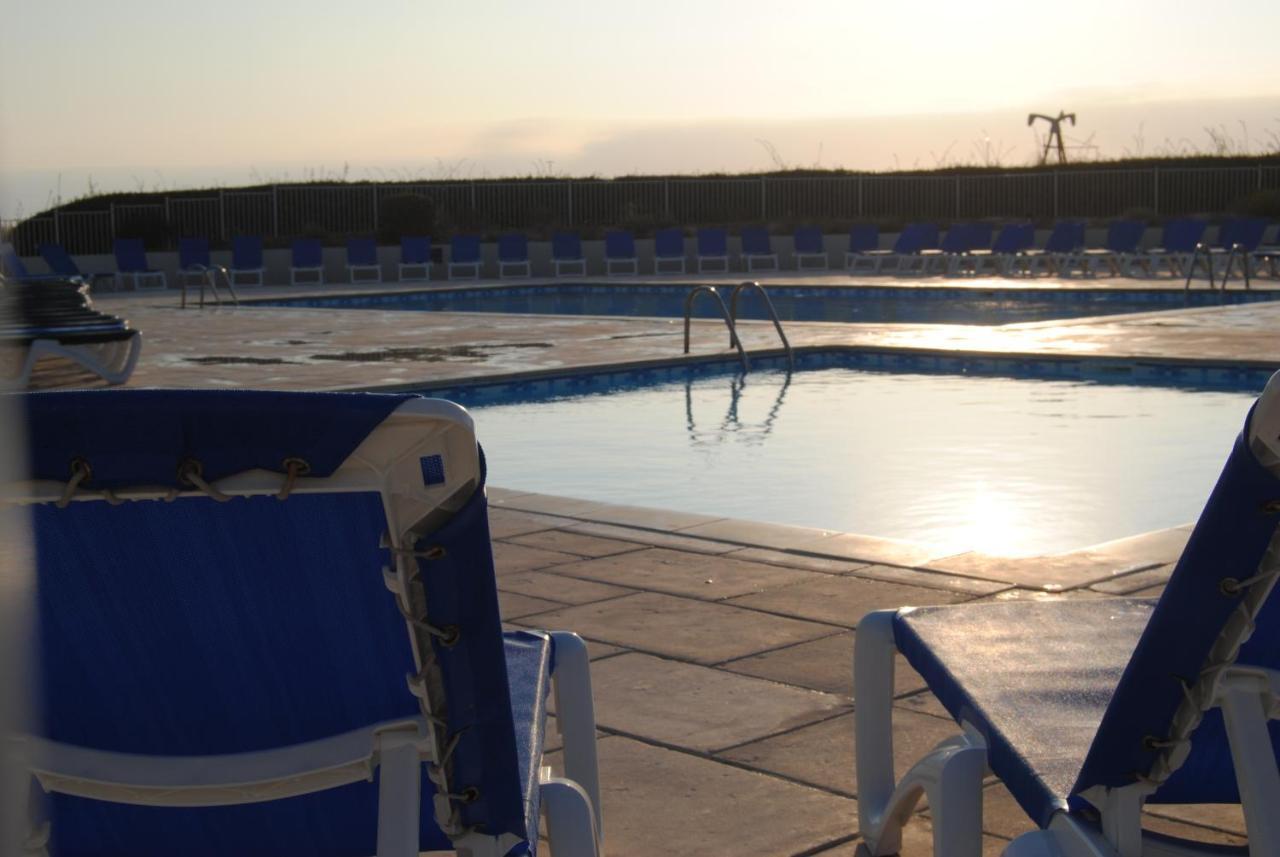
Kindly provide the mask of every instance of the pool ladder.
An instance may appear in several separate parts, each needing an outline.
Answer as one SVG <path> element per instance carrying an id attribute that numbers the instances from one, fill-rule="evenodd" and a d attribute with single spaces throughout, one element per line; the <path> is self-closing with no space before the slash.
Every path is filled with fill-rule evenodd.
<path id="1" fill-rule="evenodd" d="M 205 288 L 207 284 L 213 296 L 215 304 L 220 306 L 222 301 L 216 282 L 216 274 L 221 273 L 226 288 L 233 304 L 238 306 L 238 297 L 234 289 L 229 273 L 225 267 L 220 265 L 198 266 L 200 277 L 198 297 L 198 307 L 202 309 L 205 304 Z M 180 280 L 182 287 L 182 291 L 180 308 L 186 309 L 188 299 L 188 284 L 185 272 L 180 272 Z"/>
<path id="2" fill-rule="evenodd" d="M 780 338 L 787 360 L 788 369 L 794 369 L 794 355 L 773 304 L 765 289 L 757 281 L 743 281 L 732 288 L 728 306 L 715 286 L 699 285 L 691 289 L 686 297 L 684 308 L 684 354 L 690 354 L 690 332 L 693 307 L 697 297 L 704 293 L 712 296 L 718 305 L 730 334 L 730 348 L 736 348 L 741 362 L 743 372 L 749 371 L 749 360 L 742 342 L 736 331 L 737 311 L 739 296 L 745 291 L 757 291 L 763 300 L 767 312 Z"/>
<path id="3" fill-rule="evenodd" d="M 1227 282 L 1238 258 L 1242 270 L 1244 289 L 1251 290 L 1250 275 L 1251 262 L 1249 250 L 1242 244 L 1235 242 L 1228 251 L 1220 285 L 1221 291 L 1226 292 Z M 1198 263 L 1202 261 L 1209 278 L 1209 290 L 1215 289 L 1214 254 L 1209 244 L 1198 243 L 1188 266 L 1184 291 L 1188 291 Z"/>

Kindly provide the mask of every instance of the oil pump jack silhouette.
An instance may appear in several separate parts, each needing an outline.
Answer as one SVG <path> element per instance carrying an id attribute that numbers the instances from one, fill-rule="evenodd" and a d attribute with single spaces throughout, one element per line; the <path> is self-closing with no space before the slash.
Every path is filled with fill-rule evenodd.
<path id="1" fill-rule="evenodd" d="M 1076 114 L 1061 112 L 1056 118 L 1046 115 L 1033 113 L 1028 116 L 1027 124 L 1031 127 L 1037 119 L 1047 121 L 1050 125 L 1050 130 L 1045 140 L 1044 148 L 1040 162 L 1042 166 L 1047 164 L 1050 152 L 1055 142 L 1058 156 L 1058 162 L 1062 164 L 1066 163 L 1066 151 L 1062 135 L 1061 126 L 1064 121 L 1069 121 L 1073 127 L 1076 121 Z"/>

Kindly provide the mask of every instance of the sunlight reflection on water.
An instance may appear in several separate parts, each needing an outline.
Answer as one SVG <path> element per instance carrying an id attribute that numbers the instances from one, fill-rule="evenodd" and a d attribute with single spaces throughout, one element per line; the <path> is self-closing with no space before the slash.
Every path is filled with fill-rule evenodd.
<path id="1" fill-rule="evenodd" d="M 795 373 L 761 372 L 738 378 L 718 377 L 541 402 L 478 407 L 473 410 L 494 485 L 588 499 L 860 533 L 927 544 L 941 551 L 976 549 L 995 554 L 1024 555 L 1062 551 L 1195 520 L 1254 397 L 1250 394 L 1044 380 L 870 373 L 842 368 Z"/>

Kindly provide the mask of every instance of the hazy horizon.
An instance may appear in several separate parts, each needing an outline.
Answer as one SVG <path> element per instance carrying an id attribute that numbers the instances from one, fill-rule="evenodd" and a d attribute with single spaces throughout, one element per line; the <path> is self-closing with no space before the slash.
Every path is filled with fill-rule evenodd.
<path id="1" fill-rule="evenodd" d="M 1033 162 L 1043 125 L 1027 128 L 1027 113 L 1076 112 L 1079 123 L 1066 129 L 1072 160 L 1183 153 L 1280 152 L 1280 57 L 1261 40 L 1240 40 L 1243 24 L 1262 32 L 1280 27 L 1280 7 L 1258 0 L 1236 3 L 1231 14 L 1206 17 L 1190 2 L 1080 0 L 1070 14 L 994 1 L 978 17 L 940 2 L 906 9 L 827 1 L 784 9 L 761 2 L 687 4 L 658 0 L 639 12 L 568 0 L 531 7 L 488 0 L 457 8 L 431 3 L 389 0 L 355 11 L 290 0 L 264 5 L 242 0 L 197 9 L 139 0 L 92 6 L 52 0 L 11 9 L 9 49 L 1 56 L 0 217 L 23 216 L 93 191 L 158 190 L 335 178 L 386 180 L 520 176 L 732 172 L 808 167 L 882 170 L 970 163 L 1018 167 Z M 47 63 L 55 47 L 59 55 L 93 58 L 83 63 Z M 1232 45 L 1202 65 L 1204 45 Z"/>

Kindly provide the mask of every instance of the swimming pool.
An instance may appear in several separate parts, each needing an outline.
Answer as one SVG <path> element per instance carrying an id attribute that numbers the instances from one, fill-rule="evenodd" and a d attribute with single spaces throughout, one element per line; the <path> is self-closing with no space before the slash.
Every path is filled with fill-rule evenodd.
<path id="1" fill-rule="evenodd" d="M 1266 373 L 1220 377 L 1215 389 L 1151 383 L 1105 383 L 1091 377 L 1033 378 L 913 372 L 894 373 L 830 365 L 789 375 L 776 369 L 739 376 L 727 373 L 643 382 L 616 380 L 600 389 L 583 380 L 580 394 L 555 392 L 554 385 L 498 396 L 476 390 L 470 406 L 489 459 L 491 482 L 504 488 L 896 538 L 926 545 L 942 553 L 975 549 L 1001 555 L 1030 555 L 1063 551 L 1192 521 L 1198 514 Z"/>
<path id="2" fill-rule="evenodd" d="M 766 285 L 781 320 L 869 323 L 1001 324 L 1252 302 L 1280 298 L 1280 292 L 1261 291 L 1157 290 L 887 286 L 822 287 Z M 302 298 L 263 302 L 267 305 L 424 311 L 480 312 L 682 318 L 689 284 L 557 284 L 431 290 L 407 293 Z M 766 319 L 763 303 L 755 294 L 744 291 L 738 316 L 750 319 Z M 720 317 L 713 300 L 703 296 L 694 304 L 696 318 Z M 731 283 L 718 287 L 727 299 Z"/>

